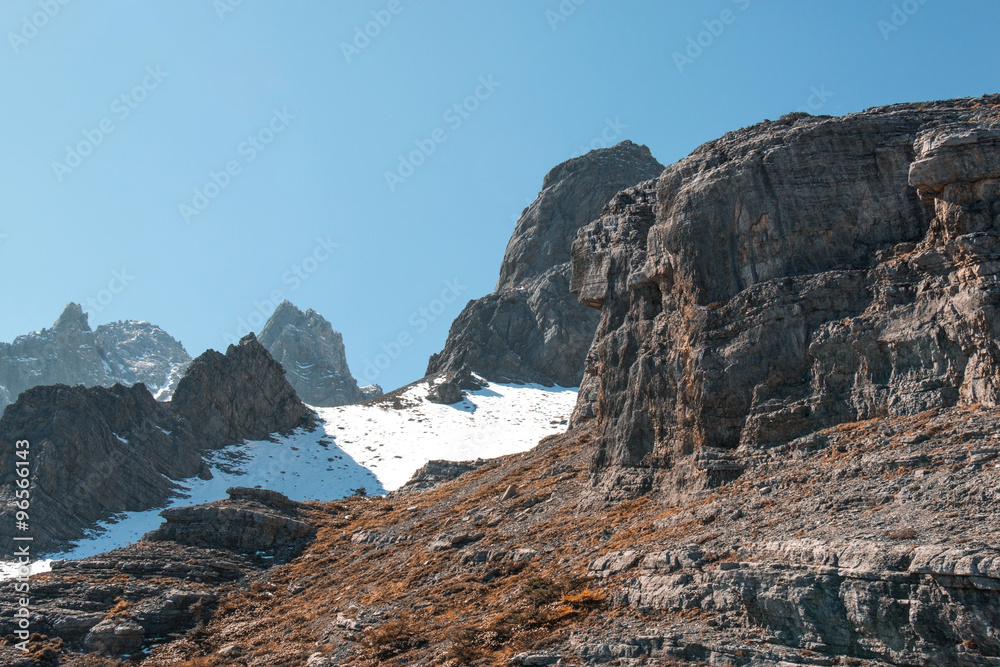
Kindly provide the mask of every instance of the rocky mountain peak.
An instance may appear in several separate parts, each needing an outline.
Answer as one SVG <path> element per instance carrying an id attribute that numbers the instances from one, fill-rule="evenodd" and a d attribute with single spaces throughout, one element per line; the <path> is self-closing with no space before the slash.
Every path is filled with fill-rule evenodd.
<path id="1" fill-rule="evenodd" d="M 276 309 L 260 333 L 260 342 L 286 370 L 288 380 L 306 404 L 325 407 L 344 405 L 358 402 L 368 398 L 356 382 L 348 366 L 342 334 L 334 330 L 330 322 L 311 308 L 304 312 L 286 299 Z"/>
<path id="2" fill-rule="evenodd" d="M 243 337 L 237 345 L 229 345 L 225 354 L 210 349 L 193 361 L 179 383 L 170 403 L 177 414 L 199 424 L 199 428 L 213 440 L 233 442 L 245 439 L 261 439 L 272 433 L 311 422 L 311 414 L 286 379 L 284 370 L 252 333 Z"/>
<path id="3" fill-rule="evenodd" d="M 515 288 L 522 282 L 542 275 L 553 268 L 570 261 L 571 247 L 578 229 L 596 218 L 614 194 L 638 183 L 658 176 L 665 169 L 651 154 L 649 148 L 627 140 L 609 148 L 594 150 L 555 166 L 543 179 L 542 190 L 534 202 L 522 213 L 507 247 L 495 291 Z"/>
<path id="4" fill-rule="evenodd" d="M 279 304 L 261 332 L 262 337 L 268 327 L 279 330 L 289 325 L 296 325 L 316 315 L 315 311 L 311 309 L 308 310 L 308 314 L 286 299 Z"/>
<path id="5" fill-rule="evenodd" d="M 613 195 L 598 217 L 578 230 L 571 252 L 572 288 L 599 319 L 572 425 L 519 455 L 464 462 L 430 461 L 407 486 L 384 498 L 359 496 L 308 506 L 264 489 L 230 488 L 228 499 L 163 512 L 166 522 L 137 545 L 81 561 L 55 562 L 50 573 L 31 578 L 30 654 L 0 641 L 0 664 L 77 663 L 89 651 L 149 664 L 496 664 L 519 665 L 591 664 L 876 665 L 978 666 L 994 664 L 999 653 L 1000 497 L 1000 142 L 994 131 L 999 96 L 878 108 L 840 118 L 792 114 L 727 134 L 651 178 Z M 174 405 L 153 402 L 144 388 L 41 387 L 24 393 L 0 420 L 0 474 L 12 479 L 11 438 L 60 442 L 36 454 L 48 479 L 33 479 L 32 522 L 50 529 L 59 523 L 43 511 L 92 511 L 95 499 L 80 500 L 79 486 L 96 489 L 98 496 L 146 492 L 157 481 L 140 462 L 183 462 L 182 439 L 210 447 L 219 409 L 215 398 L 272 410 L 271 397 L 291 391 L 252 335 L 223 354 L 207 353 L 193 363 Z M 434 364 L 491 368 L 506 377 L 541 377 L 567 341 L 575 312 L 552 296 L 568 285 L 570 266 L 560 265 L 468 305 Z M 276 340 L 294 340 L 310 315 L 285 306 L 275 319 Z M 451 371 L 429 381 L 428 401 L 460 398 L 463 378 Z M 20 600 L 0 598 L 0 637 L 20 631 Z M 578 172 L 569 169 L 546 183 L 551 191 Z M 403 391 L 375 410 L 400 409 Z"/>
<path id="6" fill-rule="evenodd" d="M 41 551 L 51 553 L 82 534 L 92 524 L 120 512 L 148 509 L 163 503 L 180 480 L 208 472 L 203 456 L 207 451 L 246 440 L 258 440 L 313 424 L 313 416 L 284 378 L 283 370 L 251 333 L 223 354 L 211 349 L 191 363 L 170 402 L 156 402 L 144 385 L 101 387 L 36 386 L 22 393 L 0 418 L 0 463 L 5 471 L 0 477 L 0 523 L 13 521 L 9 490 L 13 488 L 15 441 L 25 439 L 32 443 L 32 455 L 45 462 L 32 473 L 32 511 L 40 529 L 34 544 Z"/>
<path id="7" fill-rule="evenodd" d="M 34 386 L 60 384 L 93 386 L 145 384 L 157 399 L 163 400 L 169 397 L 191 359 L 182 344 L 159 327 L 147 322 L 121 321 L 101 325 L 91 331 L 87 315 L 79 304 L 69 303 L 51 328 L 19 336 L 11 343 L 0 343 L 0 410 L 16 399 L 19 394 Z"/>
<path id="8" fill-rule="evenodd" d="M 494 382 L 536 382 L 548 385 L 576 386 L 580 383 L 586 356 L 600 317 L 577 302 L 569 289 L 571 248 L 578 229 L 600 216 L 602 210 L 617 192 L 658 176 L 665 168 L 653 158 L 648 148 L 626 140 L 610 148 L 596 150 L 558 165 L 544 177 L 542 191 L 521 216 L 507 247 L 495 292 L 469 303 L 452 325 L 444 350 L 430 358 L 427 374 L 469 369 Z"/>
<path id="9" fill-rule="evenodd" d="M 87 332 L 91 331 L 88 321 L 88 316 L 83 310 L 80 304 L 73 303 L 69 303 L 54 323 L 52 329 L 60 331 L 82 331 Z"/>

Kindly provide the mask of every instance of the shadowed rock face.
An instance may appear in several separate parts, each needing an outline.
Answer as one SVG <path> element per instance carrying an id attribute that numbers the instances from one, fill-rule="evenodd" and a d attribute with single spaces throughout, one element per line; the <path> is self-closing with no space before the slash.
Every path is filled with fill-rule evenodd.
<path id="1" fill-rule="evenodd" d="M 577 230 L 600 215 L 602 208 L 618 191 L 659 175 L 663 168 L 645 147 L 626 141 L 611 148 L 596 150 L 555 167 L 543 180 L 543 190 L 522 215 L 508 244 L 495 292 L 468 304 L 452 325 L 444 351 L 431 357 L 426 374 L 467 368 L 494 382 L 536 382 L 548 385 L 577 386 L 581 379 L 584 359 L 598 321 L 598 316 L 579 305 L 569 292 L 570 249 Z"/>
<path id="2" fill-rule="evenodd" d="M 196 476 L 204 467 L 200 454 L 201 447 L 189 425 L 177 419 L 166 404 L 157 403 L 143 385 L 84 388 L 57 385 L 35 387 L 23 393 L 5 412 L 0 422 L 0 459 L 4 466 L 0 501 L 11 502 L 14 479 L 15 441 L 28 439 L 31 476 L 31 532 L 36 550 L 46 551 L 68 538 L 79 537 L 91 523 L 122 511 L 146 509 L 167 496 L 175 486 L 170 480 Z M 0 510 L 5 531 L 13 528 L 13 510 L 8 506 Z"/>
<path id="3" fill-rule="evenodd" d="M 168 399 L 191 359 L 181 344 L 160 328 L 147 322 L 125 321 L 105 324 L 92 331 L 80 304 L 70 303 L 51 328 L 17 337 L 12 343 L 0 343 L 0 409 L 12 402 L 22 392 L 35 386 L 58 384 L 96 386 L 110 386 L 116 383 L 130 385 L 143 382 L 160 400 Z"/>
<path id="4" fill-rule="evenodd" d="M 263 439 L 269 434 L 311 424 L 311 414 L 284 379 L 283 371 L 251 334 L 222 354 L 210 350 L 195 360 L 179 384 L 173 402 L 157 403 L 143 385 L 84 388 L 61 385 L 36 387 L 23 393 L 0 418 L 0 462 L 1 468 L 0 517 L 6 531 L 13 534 L 13 499 L 16 441 L 30 441 L 32 533 L 36 553 L 51 552 L 82 536 L 86 528 L 119 512 L 145 510 L 163 503 L 176 486 L 174 481 L 209 472 L 201 456 L 207 451 L 247 439 Z"/>
<path id="5" fill-rule="evenodd" d="M 262 439 L 275 432 L 290 429 L 310 420 L 310 412 L 287 381 L 282 368 L 252 334 L 248 334 L 238 345 L 230 345 L 225 355 L 210 349 L 194 360 L 178 386 L 170 405 L 175 414 L 198 424 L 198 431 L 212 442 L 235 442 L 245 439 Z"/>
<path id="6" fill-rule="evenodd" d="M 260 333 L 260 342 L 285 369 L 287 379 L 303 401 L 310 405 L 325 407 L 345 405 L 376 397 L 382 392 L 373 388 L 359 388 L 348 366 L 341 333 L 333 330 L 331 323 L 310 308 L 305 313 L 286 300 L 279 305 Z"/>
<path id="7" fill-rule="evenodd" d="M 601 218 L 580 231 L 573 247 L 573 287 L 583 303 L 602 309 L 602 320 L 590 353 L 576 421 L 597 418 L 596 469 L 603 493 L 613 496 L 648 489 L 659 471 L 687 490 L 709 483 L 709 462 L 780 444 L 823 427 L 853 420 L 912 414 L 932 408 L 979 403 L 996 406 L 1000 388 L 997 259 L 1000 249 L 1000 163 L 995 98 L 879 108 L 841 118 L 814 118 L 798 113 L 723 136 L 667 169 L 658 179 L 618 195 Z M 738 475 L 739 462 L 725 464 Z"/>

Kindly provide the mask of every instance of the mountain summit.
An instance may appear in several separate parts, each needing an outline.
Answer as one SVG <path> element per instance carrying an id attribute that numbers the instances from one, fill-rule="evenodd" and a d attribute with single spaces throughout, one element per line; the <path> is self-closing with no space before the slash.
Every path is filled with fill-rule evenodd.
<path id="1" fill-rule="evenodd" d="M 583 221 L 565 261 L 568 230 L 524 220 L 509 248 L 497 293 L 469 304 L 434 364 L 528 380 L 580 374 L 586 333 L 563 292 L 571 288 L 599 319 L 571 421 L 552 418 L 548 435 L 528 452 L 460 463 L 434 462 L 391 495 L 302 504 L 266 491 L 232 488 L 229 499 L 165 513 L 166 524 L 136 545 L 82 561 L 62 563 L 31 581 L 33 649 L 39 657 L 88 652 L 142 657 L 143 664 L 352 665 L 666 665 L 936 667 L 995 665 L 998 655 L 1000 558 L 1000 94 L 978 98 L 881 107 L 838 118 L 795 113 L 727 134 L 650 178 L 614 194 L 603 208 L 575 215 L 570 199 L 550 218 Z M 108 452 L 142 453 L 143 434 L 207 422 L 236 427 L 258 410 L 238 397 L 248 388 L 276 416 L 306 413 L 263 350 L 249 339 L 242 350 L 195 361 L 176 393 L 177 407 L 156 408 L 142 391 L 38 389 L 24 395 L 0 418 L 0 446 L 15 435 L 41 441 L 52 419 L 75 424 L 80 401 L 144 406 L 153 416 L 138 423 L 106 409 Z M 468 435 L 454 443 L 458 452 L 519 427 L 529 416 L 510 410 L 494 429 L 468 423 L 502 392 L 476 389 L 444 407 L 428 400 L 460 371 L 448 370 L 371 404 L 327 409 L 324 459 L 334 467 L 341 444 L 380 468 L 389 460 L 376 446 L 389 422 L 405 423 L 413 438 L 388 438 L 397 452 L 440 443 L 441 423 L 462 424 Z M 18 631 L 17 601 L 0 602 L 0 636 Z M 554 196 L 575 171 L 557 169 L 539 199 Z M 49 447 L 44 471 L 72 451 Z M 13 664 L 22 657 L 0 642 L 0 660 Z M 61 410 L 41 411 L 52 392 Z M 0 469 L 14 470 L 10 453 Z"/>
<path id="2" fill-rule="evenodd" d="M 12 531 L 14 522 L 15 441 L 29 440 L 32 455 L 42 462 L 33 469 L 31 502 L 33 525 L 37 527 L 33 545 L 40 552 L 55 552 L 67 546 L 68 541 L 81 538 L 95 523 L 125 511 L 138 511 L 160 506 L 177 489 L 179 480 L 210 473 L 203 457 L 207 452 L 243 440 L 259 440 L 275 433 L 312 425 L 314 417 L 286 381 L 284 371 L 251 333 L 223 354 L 210 349 L 193 361 L 179 382 L 172 401 L 158 403 L 143 385 L 102 387 L 54 385 L 34 387 L 22 393 L 0 418 L 0 460 L 4 471 L 0 476 L 0 524 Z"/>
<path id="3" fill-rule="evenodd" d="M 465 367 L 490 380 L 500 382 L 536 382 L 547 385 L 579 386 L 587 353 L 599 320 L 598 314 L 580 305 L 569 291 L 571 248 L 578 229 L 599 217 L 603 208 L 617 192 L 659 175 L 665 168 L 653 158 L 648 148 L 626 140 L 610 148 L 595 150 L 560 164 L 545 176 L 540 194 L 522 214 L 506 249 L 495 292 L 469 303 L 453 323 L 444 349 L 430 358 L 427 375 L 443 371 L 457 371 Z"/>
<path id="4" fill-rule="evenodd" d="M 94 386 L 111 386 L 117 383 L 129 385 L 142 382 L 158 400 L 168 400 L 191 359 L 182 344 L 156 325 L 140 321 L 120 321 L 98 326 L 95 331 L 90 328 L 87 315 L 79 304 L 69 303 L 51 328 L 17 337 L 12 343 L 0 343 L 0 409 L 14 401 L 20 393 L 34 386 L 58 384 Z"/>
<path id="5" fill-rule="evenodd" d="M 260 332 L 260 342 L 285 369 L 288 381 L 305 403 L 319 407 L 332 407 L 356 403 L 382 393 L 376 386 L 360 388 L 349 369 L 342 334 L 332 328 L 331 323 L 311 308 L 304 312 L 285 299 L 277 308 Z"/>

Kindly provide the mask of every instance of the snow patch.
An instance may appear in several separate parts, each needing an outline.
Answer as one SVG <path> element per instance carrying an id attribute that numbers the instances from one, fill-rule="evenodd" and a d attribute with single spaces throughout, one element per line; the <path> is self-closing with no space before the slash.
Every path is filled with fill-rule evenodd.
<path id="1" fill-rule="evenodd" d="M 314 431 L 297 430 L 288 436 L 233 445 L 210 454 L 211 479 L 192 478 L 178 483 L 178 494 L 163 508 L 122 514 L 102 523 L 71 549 L 51 556 L 63 559 L 81 559 L 132 543 L 163 524 L 159 513 L 166 507 L 184 507 L 226 498 L 226 489 L 233 486 L 273 489 L 297 501 L 326 501 L 346 497 L 363 488 L 367 495 L 380 495 L 404 485 L 420 467 L 432 459 L 465 460 L 496 457 L 527 451 L 548 435 L 565 431 L 576 401 L 577 389 L 528 384 L 524 385 L 491 384 L 479 390 L 467 392 L 463 401 L 449 406 L 426 401 L 431 384 L 423 380 L 395 396 L 367 405 L 360 404 L 329 408 L 314 408 L 322 421 Z M 16 575 L 17 563 L 0 562 L 0 580 Z"/>

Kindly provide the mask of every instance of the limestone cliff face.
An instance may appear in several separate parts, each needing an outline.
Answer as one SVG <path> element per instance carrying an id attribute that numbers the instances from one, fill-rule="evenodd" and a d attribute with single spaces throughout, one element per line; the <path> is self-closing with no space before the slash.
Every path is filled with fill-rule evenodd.
<path id="1" fill-rule="evenodd" d="M 646 148 L 626 141 L 611 148 L 596 150 L 557 166 L 546 175 L 541 193 L 520 217 L 505 254 L 495 292 L 469 303 L 451 326 L 445 349 L 430 358 L 427 375 L 466 368 L 496 382 L 536 382 L 548 385 L 578 386 L 582 375 L 584 360 L 599 319 L 596 314 L 579 305 L 569 292 L 570 249 L 577 230 L 600 215 L 601 210 L 616 192 L 658 175 L 663 169 Z"/>
<path id="2" fill-rule="evenodd" d="M 262 439 L 270 434 L 310 424 L 313 416 L 284 379 L 283 371 L 251 334 L 223 355 L 211 350 L 193 361 L 170 403 L 157 402 L 142 383 L 129 387 L 117 384 L 110 388 L 56 385 L 35 387 L 23 393 L 0 417 L 0 522 L 7 534 L 12 534 L 16 440 L 30 441 L 32 533 L 36 552 L 53 552 L 82 535 L 85 529 L 120 512 L 145 510 L 162 504 L 176 487 L 175 481 L 208 472 L 203 453 L 245 439 Z"/>
<path id="3" fill-rule="evenodd" d="M 323 407 L 346 405 L 374 397 L 372 389 L 359 387 L 348 366 L 342 335 L 333 329 L 329 321 L 311 309 L 304 312 L 286 300 L 279 305 L 260 333 L 260 342 L 286 370 L 288 381 L 306 404 Z"/>
<path id="4" fill-rule="evenodd" d="M 601 218 L 580 231 L 573 246 L 573 287 L 583 303 L 602 309 L 601 322 L 590 354 L 576 422 L 597 418 L 595 469 L 604 495 L 625 495 L 651 488 L 658 474 L 689 490 L 739 474 L 741 452 L 782 444 L 812 431 L 847 421 L 912 414 L 932 408 L 979 403 L 995 406 L 1000 398 L 998 253 L 1000 246 L 1000 156 L 996 118 L 1000 97 L 878 108 L 840 118 L 816 118 L 797 113 L 723 136 L 670 167 L 656 180 L 618 195 Z"/>

